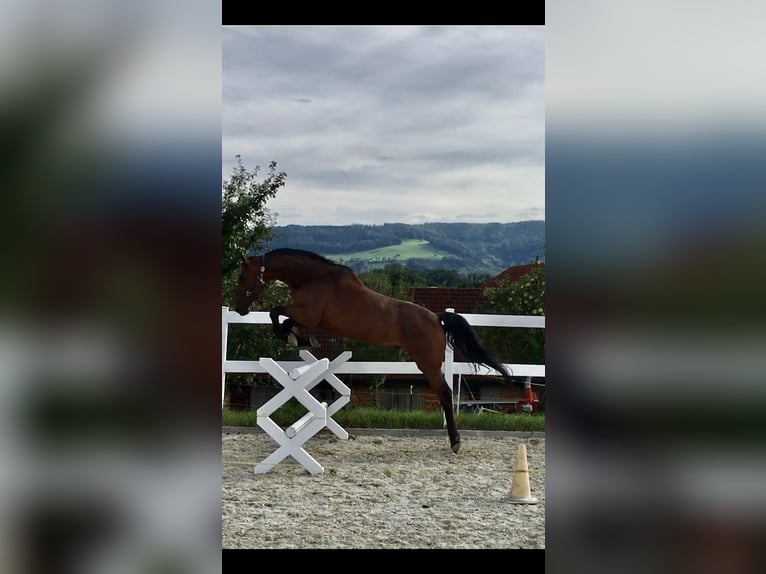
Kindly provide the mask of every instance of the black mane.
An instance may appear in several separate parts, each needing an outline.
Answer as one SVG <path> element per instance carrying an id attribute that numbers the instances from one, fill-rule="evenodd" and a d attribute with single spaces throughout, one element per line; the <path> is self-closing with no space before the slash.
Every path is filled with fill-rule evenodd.
<path id="1" fill-rule="evenodd" d="M 333 261 L 313 252 L 299 249 L 285 248 L 280 248 L 267 252 L 265 255 L 266 264 L 270 255 L 279 255 L 277 254 L 289 255 L 305 257 L 312 260 L 336 267 L 340 267 L 346 269 L 351 270 L 349 267 Z"/>

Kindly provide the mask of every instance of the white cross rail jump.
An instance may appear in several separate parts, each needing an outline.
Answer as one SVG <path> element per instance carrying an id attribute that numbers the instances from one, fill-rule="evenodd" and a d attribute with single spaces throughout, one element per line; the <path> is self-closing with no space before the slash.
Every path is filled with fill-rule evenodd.
<path id="1" fill-rule="evenodd" d="M 301 350 L 300 354 L 306 364 L 287 371 L 281 365 L 271 358 L 261 358 L 258 364 L 285 388 L 257 410 L 257 424 L 276 442 L 281 446 L 254 468 L 255 474 L 266 473 L 287 456 L 291 456 L 312 474 L 321 474 L 325 469 L 303 448 L 304 444 L 321 430 L 326 427 L 341 439 L 348 439 L 348 432 L 330 417 L 350 401 L 350 389 L 332 373 L 352 356 L 347 350 L 331 362 L 326 358 L 319 360 L 306 350 Z M 269 417 L 294 396 L 308 411 L 304 416 L 284 430 Z M 340 393 L 340 397 L 329 406 L 325 403 L 320 403 L 309 391 L 322 379 L 326 380 Z"/>

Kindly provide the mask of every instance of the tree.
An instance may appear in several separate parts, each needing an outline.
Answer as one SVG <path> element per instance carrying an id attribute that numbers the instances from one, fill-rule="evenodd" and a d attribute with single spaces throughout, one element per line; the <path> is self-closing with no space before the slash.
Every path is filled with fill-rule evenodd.
<path id="1" fill-rule="evenodd" d="M 272 238 L 276 215 L 266 208 L 266 202 L 276 196 L 279 189 L 285 185 L 286 173 L 276 171 L 276 162 L 269 163 L 269 174 L 262 181 L 258 181 L 259 167 L 249 171 L 243 165 L 241 157 L 237 155 L 237 164 L 230 178 L 222 183 L 222 306 L 229 306 L 242 264 L 241 255 L 249 250 L 264 251 Z M 268 356 L 280 359 L 297 359 L 297 350 L 276 339 L 270 327 L 250 325 L 230 325 L 228 341 L 228 359 L 256 359 L 261 356 Z M 289 303 L 290 297 L 286 286 L 273 282 L 265 290 L 256 304 L 265 310 L 277 305 Z M 252 375 L 227 375 L 228 378 L 244 382 L 252 382 Z"/>
<path id="2" fill-rule="evenodd" d="M 480 312 L 513 315 L 545 315 L 545 266 L 538 264 L 533 266 L 532 271 L 517 281 L 494 289 L 486 289 L 484 293 L 484 302 Z M 523 328 L 503 329 L 481 328 L 481 334 L 488 347 L 505 362 L 545 364 L 545 335 L 543 329 Z"/>
<path id="3" fill-rule="evenodd" d="M 513 315 L 545 315 L 545 267 L 535 259 L 532 271 L 515 282 L 502 285 L 498 288 L 486 289 L 484 293 L 484 302 L 480 312 Z M 502 361 L 507 363 L 534 364 L 545 364 L 545 329 L 529 328 L 493 328 L 483 327 L 475 329 L 484 344 Z M 535 388 L 540 400 L 539 410 L 545 412 L 545 386 Z"/>
<path id="4" fill-rule="evenodd" d="M 249 172 L 243 165 L 241 157 L 237 155 L 237 164 L 229 180 L 223 182 L 222 209 L 222 247 L 223 251 L 222 272 L 225 299 L 235 283 L 241 264 L 241 253 L 251 249 L 261 250 L 272 237 L 272 228 L 277 217 L 266 208 L 266 202 L 276 196 L 277 191 L 285 185 L 286 174 L 282 172 L 276 173 L 276 162 L 269 163 L 269 175 L 262 181 L 257 180 L 260 166 Z"/>

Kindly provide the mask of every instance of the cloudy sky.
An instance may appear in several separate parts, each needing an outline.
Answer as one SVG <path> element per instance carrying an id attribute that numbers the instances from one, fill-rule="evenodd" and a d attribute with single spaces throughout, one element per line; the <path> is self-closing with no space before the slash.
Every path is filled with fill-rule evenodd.
<path id="1" fill-rule="evenodd" d="M 231 26 L 223 29 L 223 179 L 229 178 L 239 153 L 247 170 L 261 165 L 263 176 L 272 160 L 288 181 L 268 207 L 278 215 L 277 224 L 326 225 L 436 222 L 508 222 L 545 218 L 545 68 L 543 27 L 499 26 L 397 27 Z"/>

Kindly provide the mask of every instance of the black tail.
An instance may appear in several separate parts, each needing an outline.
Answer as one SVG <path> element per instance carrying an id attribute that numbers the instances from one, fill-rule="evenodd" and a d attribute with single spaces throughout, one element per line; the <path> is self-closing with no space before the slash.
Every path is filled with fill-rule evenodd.
<path id="1" fill-rule="evenodd" d="M 506 382 L 512 383 L 511 375 L 503 364 L 496 360 L 486 349 L 482 347 L 469 323 L 461 316 L 455 313 L 445 312 L 439 315 L 448 341 L 452 348 L 461 352 L 471 362 L 489 367 L 501 373 Z"/>

